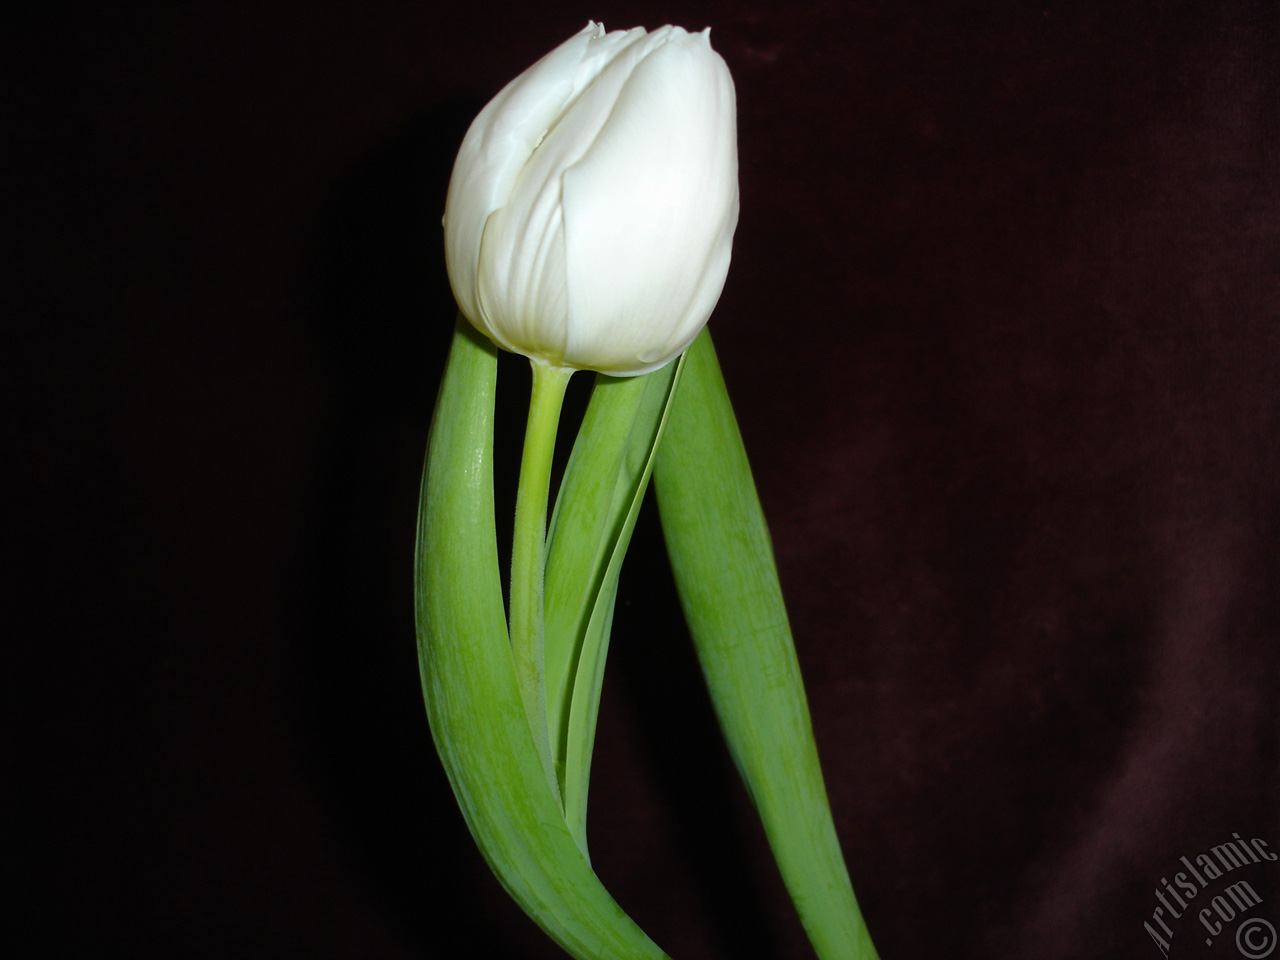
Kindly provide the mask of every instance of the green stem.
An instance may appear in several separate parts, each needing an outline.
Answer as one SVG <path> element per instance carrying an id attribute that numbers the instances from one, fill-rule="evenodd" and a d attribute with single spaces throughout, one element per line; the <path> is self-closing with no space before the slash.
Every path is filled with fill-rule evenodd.
<path id="1" fill-rule="evenodd" d="M 538 752 L 554 795 L 560 798 L 550 748 L 544 676 L 543 637 L 544 606 L 543 602 L 546 526 L 550 479 L 558 422 L 566 388 L 573 370 L 532 361 L 532 386 L 517 494 L 511 567 L 510 606 L 510 637 L 517 678 Z"/>

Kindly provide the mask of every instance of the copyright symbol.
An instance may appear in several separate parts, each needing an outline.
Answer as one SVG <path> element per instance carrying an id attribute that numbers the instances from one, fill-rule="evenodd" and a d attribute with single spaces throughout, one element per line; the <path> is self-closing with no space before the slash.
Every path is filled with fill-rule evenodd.
<path id="1" fill-rule="evenodd" d="M 1275 950 L 1277 943 L 1277 933 L 1274 926 L 1263 918 L 1252 918 L 1243 922 L 1238 926 L 1235 939 L 1238 950 L 1242 955 L 1250 960 L 1261 960 L 1269 955 Z"/>

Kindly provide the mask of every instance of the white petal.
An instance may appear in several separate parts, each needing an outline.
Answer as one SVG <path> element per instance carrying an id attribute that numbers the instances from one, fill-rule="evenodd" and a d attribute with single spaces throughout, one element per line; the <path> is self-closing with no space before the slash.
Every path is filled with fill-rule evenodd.
<path id="1" fill-rule="evenodd" d="M 534 150 L 578 88 L 576 82 L 591 42 L 604 34 L 603 26 L 591 23 L 505 86 L 476 117 L 464 138 L 451 177 L 444 213 L 446 262 L 454 293 L 461 309 L 473 322 L 479 321 L 476 273 L 483 229 L 491 213 L 505 203 L 515 181 Z"/>
<path id="2" fill-rule="evenodd" d="M 677 28 L 651 34 L 643 58 L 630 74 L 605 125 L 584 156 L 563 175 L 565 252 L 568 281 L 568 330 L 564 361 L 625 376 L 648 371 L 668 361 L 695 337 L 717 301 L 724 282 L 737 215 L 736 123 L 732 80 L 721 58 L 711 50 L 706 34 L 691 36 Z"/>
<path id="3" fill-rule="evenodd" d="M 644 30 L 619 31 L 591 41 L 575 76 L 576 93 L 517 175 L 505 204 L 487 219 L 479 256 L 478 311 L 491 335 L 506 348 L 558 362 L 563 358 L 568 326 L 568 314 L 561 187 L 563 170 L 578 161 L 598 136 L 640 55 L 635 52 L 645 38 Z"/>

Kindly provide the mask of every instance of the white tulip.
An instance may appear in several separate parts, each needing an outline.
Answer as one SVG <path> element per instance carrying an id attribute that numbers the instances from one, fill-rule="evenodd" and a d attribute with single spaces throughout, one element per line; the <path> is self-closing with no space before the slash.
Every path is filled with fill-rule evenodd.
<path id="1" fill-rule="evenodd" d="M 463 314 L 499 346 L 552 366 L 603 371 L 616 376 L 638 375 L 663 366 L 686 348 L 705 324 L 723 289 L 738 212 L 736 113 L 733 82 L 724 61 L 710 46 L 709 30 L 695 35 L 668 25 L 648 34 L 643 28 L 605 33 L 603 25 L 592 23 L 509 83 L 479 114 L 466 134 L 453 169 L 444 214 L 446 261 L 454 295 Z"/>

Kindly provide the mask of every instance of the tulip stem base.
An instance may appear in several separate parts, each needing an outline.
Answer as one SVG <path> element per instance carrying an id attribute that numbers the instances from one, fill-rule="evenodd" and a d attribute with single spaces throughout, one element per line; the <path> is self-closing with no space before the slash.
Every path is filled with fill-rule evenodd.
<path id="1" fill-rule="evenodd" d="M 551 754 L 545 690 L 543 644 L 545 553 L 549 488 L 559 418 L 567 385 L 573 370 L 533 361 L 531 394 L 517 492 L 510 583 L 510 637 L 517 678 L 537 748 L 553 794 L 560 795 Z"/>

